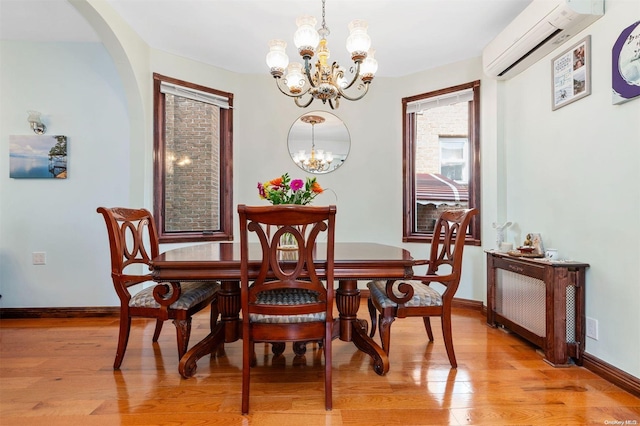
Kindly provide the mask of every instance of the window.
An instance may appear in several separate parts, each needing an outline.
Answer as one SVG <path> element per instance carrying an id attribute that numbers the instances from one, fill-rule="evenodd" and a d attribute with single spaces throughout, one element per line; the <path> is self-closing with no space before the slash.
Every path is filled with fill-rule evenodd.
<path id="1" fill-rule="evenodd" d="M 178 242 L 232 240 L 233 213 L 232 201 L 232 116 L 233 94 L 154 74 L 154 214 L 161 243 Z"/>
<path id="2" fill-rule="evenodd" d="M 440 148 L 440 174 L 458 183 L 465 184 L 468 180 L 469 173 L 468 156 L 468 137 L 451 137 L 441 136 L 439 144 Z"/>
<path id="3" fill-rule="evenodd" d="M 436 219 L 443 210 L 474 207 L 479 208 L 480 200 L 479 121 L 480 81 L 461 85 L 402 99 L 404 121 L 403 126 L 403 213 L 403 242 L 422 242 L 431 240 Z M 480 245 L 480 222 L 478 214 L 472 220 L 467 238 L 467 244 Z"/>

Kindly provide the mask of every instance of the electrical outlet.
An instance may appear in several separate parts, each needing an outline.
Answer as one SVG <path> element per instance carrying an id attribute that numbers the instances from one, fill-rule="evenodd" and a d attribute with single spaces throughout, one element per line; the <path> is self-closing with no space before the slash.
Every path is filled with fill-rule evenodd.
<path id="1" fill-rule="evenodd" d="M 33 252 L 32 255 L 32 264 L 35 265 L 45 265 L 46 263 L 46 252 Z"/>
<path id="2" fill-rule="evenodd" d="M 592 318 L 586 317 L 586 336 L 595 340 L 598 340 L 598 322 L 597 320 Z"/>

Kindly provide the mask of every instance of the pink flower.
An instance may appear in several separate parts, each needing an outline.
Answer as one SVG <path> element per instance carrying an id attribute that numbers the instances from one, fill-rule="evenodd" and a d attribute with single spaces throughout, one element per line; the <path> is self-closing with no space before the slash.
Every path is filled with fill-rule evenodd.
<path id="1" fill-rule="evenodd" d="M 295 192 L 299 190 L 304 187 L 304 183 L 302 179 L 295 179 L 291 181 L 290 186 L 292 191 Z"/>

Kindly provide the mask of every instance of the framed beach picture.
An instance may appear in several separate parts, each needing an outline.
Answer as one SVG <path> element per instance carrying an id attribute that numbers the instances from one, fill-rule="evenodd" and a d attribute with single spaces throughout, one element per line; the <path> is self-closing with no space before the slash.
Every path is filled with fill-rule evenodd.
<path id="1" fill-rule="evenodd" d="M 556 110 L 591 94 L 591 77 L 590 73 L 591 59 L 590 44 L 591 36 L 587 36 L 567 50 L 554 58 L 552 61 L 552 110 Z"/>
<path id="2" fill-rule="evenodd" d="M 67 179 L 67 136 L 23 135 L 9 135 L 10 174 L 10 178 L 44 178 Z"/>

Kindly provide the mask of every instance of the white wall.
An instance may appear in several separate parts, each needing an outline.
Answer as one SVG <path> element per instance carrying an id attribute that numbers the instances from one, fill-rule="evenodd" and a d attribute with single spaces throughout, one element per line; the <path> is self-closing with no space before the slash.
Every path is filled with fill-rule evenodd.
<path id="1" fill-rule="evenodd" d="M 556 247 L 563 257 L 589 263 L 586 282 L 586 315 L 599 321 L 599 340 L 586 338 L 586 351 L 636 376 L 640 375 L 640 230 L 640 98 L 621 105 L 612 105 L 611 84 L 611 49 L 620 32 L 640 17 L 640 1 L 607 0 L 606 14 L 571 41 L 518 76 L 504 83 L 504 99 L 501 105 L 500 125 L 504 133 L 500 142 L 506 151 L 498 166 L 506 171 L 506 193 L 500 203 L 505 206 L 507 219 L 515 222 L 508 235 L 516 243 L 521 242 L 527 232 L 541 232 L 546 247 Z M 592 94 L 555 111 L 551 111 L 551 59 L 587 35 L 591 35 L 592 63 Z"/>
<path id="2" fill-rule="evenodd" d="M 269 75 L 238 75 L 139 45 L 141 41 L 107 10 L 101 10 L 101 19 L 117 22 L 106 29 L 114 32 L 106 44 L 113 62 L 101 46 L 1 43 L 0 156 L 0 307 L 49 307 L 117 305 L 109 275 L 106 230 L 95 209 L 99 205 L 124 205 L 152 207 L 151 73 L 156 72 L 234 93 L 234 203 L 259 204 L 255 183 L 289 172 L 292 176 L 305 176 L 288 157 L 286 138 L 290 126 L 300 114 L 316 109 L 329 110 L 320 103 L 303 110 L 279 93 Z M 639 358 L 640 253 L 637 221 L 640 211 L 638 183 L 640 99 L 621 106 L 610 105 L 610 49 L 619 31 L 632 22 L 627 16 L 639 16 L 637 2 L 610 0 L 607 15 L 590 27 L 594 62 L 592 95 L 552 113 L 550 109 L 549 59 L 545 59 L 521 75 L 505 83 L 482 79 L 482 235 L 485 248 L 494 248 L 493 221 L 514 220 L 522 233 L 508 235 L 519 243 L 523 232 L 541 232 L 546 242 L 574 258 L 591 264 L 587 281 L 587 315 L 600 320 L 600 341 L 587 341 L 587 351 L 635 376 L 640 376 Z M 417 259 L 427 255 L 427 246 L 401 243 L 402 205 L 401 98 L 482 78 L 480 59 L 476 58 L 397 79 L 375 78 L 369 95 L 355 104 L 345 101 L 335 113 L 346 123 L 352 138 L 351 155 L 337 172 L 319 176 L 320 184 L 333 190 L 319 197 L 317 202 L 338 204 L 338 240 L 343 241 L 369 241 L 406 246 Z M 28 134 L 25 112 L 34 108 L 51 115 L 49 133 L 69 135 L 70 175 L 66 181 L 13 180 L 8 178 L 8 134 Z M 467 247 L 463 280 L 457 297 L 482 301 L 486 300 L 486 272 L 482 247 Z M 31 251 L 47 251 L 47 266 L 31 266 Z M 130 113 L 137 98 L 142 107 Z M 122 65 L 134 52 L 136 59 Z M 612 222 L 609 211 L 617 214 Z"/>
<path id="3" fill-rule="evenodd" d="M 123 87 L 111 58 L 100 43 L 56 43 L 0 42 L 0 56 L 3 62 L 0 77 L 0 231 L 0 305 L 4 307 L 59 307 L 116 305 L 118 300 L 109 281 L 108 245 L 102 218 L 95 212 L 98 205 L 127 205 L 129 201 L 129 122 Z M 48 135 L 66 135 L 68 139 L 68 179 L 9 179 L 9 135 L 34 135 L 26 121 L 27 109 L 41 111 Z M 33 251 L 46 252 L 47 264 L 43 266 L 31 265 L 31 255 Z"/>

